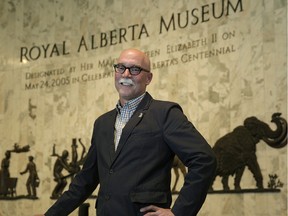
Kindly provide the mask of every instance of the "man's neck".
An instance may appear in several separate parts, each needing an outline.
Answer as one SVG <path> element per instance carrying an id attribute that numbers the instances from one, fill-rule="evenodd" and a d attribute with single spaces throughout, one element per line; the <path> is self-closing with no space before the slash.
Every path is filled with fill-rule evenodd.
<path id="1" fill-rule="evenodd" d="M 143 97 L 144 94 L 146 94 L 146 92 L 144 92 L 144 93 L 136 97 L 132 99 L 128 100 L 124 99 L 125 98 L 120 98 L 119 101 L 122 108 L 126 103 L 127 103 L 138 98 Z"/>

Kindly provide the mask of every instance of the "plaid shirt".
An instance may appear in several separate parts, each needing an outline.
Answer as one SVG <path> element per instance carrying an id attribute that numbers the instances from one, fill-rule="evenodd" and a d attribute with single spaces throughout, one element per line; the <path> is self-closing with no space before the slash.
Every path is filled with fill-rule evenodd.
<path id="1" fill-rule="evenodd" d="M 115 151 L 116 151 L 122 132 L 122 130 L 133 114 L 139 104 L 145 95 L 145 93 L 140 96 L 125 103 L 123 107 L 121 105 L 119 100 L 116 106 L 116 109 L 118 113 L 116 118 L 114 134 Z"/>

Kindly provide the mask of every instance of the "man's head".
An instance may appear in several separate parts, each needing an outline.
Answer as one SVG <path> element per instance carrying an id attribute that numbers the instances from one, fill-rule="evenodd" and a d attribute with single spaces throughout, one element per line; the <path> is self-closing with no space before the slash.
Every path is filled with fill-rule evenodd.
<path id="1" fill-rule="evenodd" d="M 6 158 L 10 159 L 11 155 L 11 152 L 10 151 L 6 151 L 5 154 Z"/>
<path id="2" fill-rule="evenodd" d="M 150 71 L 150 61 L 147 55 L 143 52 L 139 50 L 135 49 L 128 49 L 123 51 L 122 51 L 117 61 L 117 63 L 114 67 L 116 72 L 115 73 L 115 86 L 119 94 L 119 98 L 122 105 L 124 105 L 126 102 L 139 96 L 146 92 L 146 88 L 150 83 L 152 79 L 153 75 Z M 132 75 L 129 71 L 131 67 L 134 72 L 140 71 L 140 73 L 136 75 Z"/>
<path id="3" fill-rule="evenodd" d="M 63 150 L 62 154 L 62 158 L 65 159 L 67 159 L 69 155 L 69 152 L 67 150 Z"/>

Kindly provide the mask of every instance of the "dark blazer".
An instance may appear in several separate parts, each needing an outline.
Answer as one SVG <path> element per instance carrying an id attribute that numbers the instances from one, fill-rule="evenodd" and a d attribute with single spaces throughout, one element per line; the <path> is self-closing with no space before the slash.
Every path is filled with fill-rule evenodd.
<path id="1" fill-rule="evenodd" d="M 116 153 L 114 149 L 114 125 L 118 110 L 114 109 L 102 115 L 95 121 L 91 145 L 85 162 L 82 169 L 75 177 L 69 188 L 45 214 L 46 216 L 57 215 L 67 215 L 85 201 L 100 183 L 99 191 L 96 203 L 97 216 L 124 216 L 143 215 L 139 209 L 150 204 L 156 205 L 160 207 L 169 208 L 172 200 L 170 188 L 171 178 L 171 166 L 175 153 L 188 169 L 184 184 L 172 209 L 173 213 L 177 216 L 188 216 L 196 215 L 204 201 L 216 168 L 216 162 L 215 157 L 209 145 L 183 113 L 181 107 L 175 103 L 155 100 L 147 93 L 124 128 Z"/>

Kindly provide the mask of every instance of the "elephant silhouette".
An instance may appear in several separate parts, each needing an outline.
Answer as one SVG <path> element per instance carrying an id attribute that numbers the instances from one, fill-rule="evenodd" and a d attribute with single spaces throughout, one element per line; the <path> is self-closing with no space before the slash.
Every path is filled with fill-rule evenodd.
<path id="1" fill-rule="evenodd" d="M 267 123 L 261 121 L 254 116 L 246 118 L 243 126 L 238 126 L 231 132 L 218 139 L 212 148 L 215 153 L 218 163 L 215 177 L 213 181 L 214 182 L 217 176 L 223 177 L 222 178 L 223 191 L 229 191 L 230 189 L 228 182 L 230 175 L 235 175 L 234 182 L 235 190 L 241 190 L 240 182 L 246 166 L 251 171 L 256 182 L 256 186 L 259 190 L 263 189 L 263 177 L 256 156 L 256 144 L 262 140 L 270 146 L 274 148 L 281 148 L 287 145 L 287 121 L 281 117 L 281 113 L 273 113 L 271 122 L 276 123 L 276 129 L 272 130 Z M 210 192 L 213 192 L 213 182 L 210 188 Z"/>

